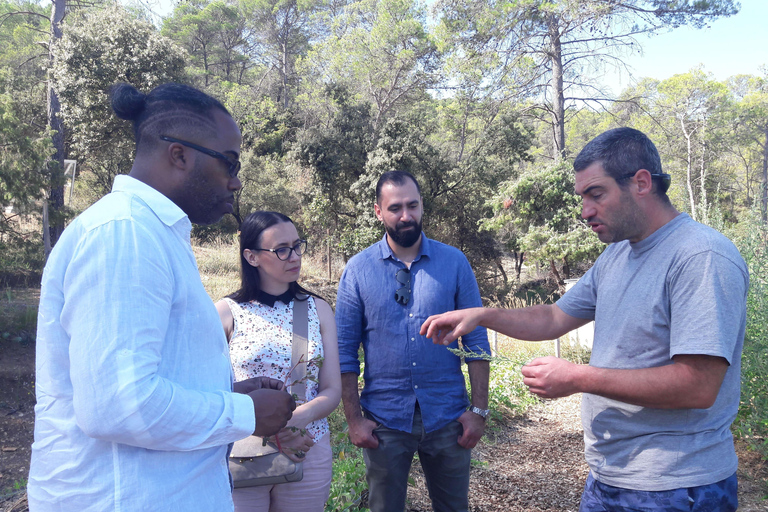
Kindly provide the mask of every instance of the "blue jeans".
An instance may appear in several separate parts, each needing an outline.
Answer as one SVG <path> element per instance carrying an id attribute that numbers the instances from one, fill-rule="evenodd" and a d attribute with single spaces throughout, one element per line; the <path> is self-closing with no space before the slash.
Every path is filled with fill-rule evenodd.
<path id="1" fill-rule="evenodd" d="M 641 491 L 614 487 L 601 483 L 594 479 L 590 471 L 581 500 L 579 512 L 720 512 L 733 512 L 738 508 L 737 489 L 737 477 L 735 472 L 731 477 L 709 485 L 663 491 Z"/>
<path id="2" fill-rule="evenodd" d="M 418 452 L 434 512 L 468 512 L 468 494 L 471 451 L 460 446 L 457 441 L 462 432 L 462 425 L 455 420 L 439 430 L 428 433 L 424 431 L 420 410 L 417 405 L 411 433 L 395 430 L 379 425 L 374 431 L 380 445 L 375 449 L 364 449 L 364 458 L 367 469 L 366 477 L 369 489 L 369 507 L 372 512 L 404 512 L 409 473 L 414 453 Z"/>

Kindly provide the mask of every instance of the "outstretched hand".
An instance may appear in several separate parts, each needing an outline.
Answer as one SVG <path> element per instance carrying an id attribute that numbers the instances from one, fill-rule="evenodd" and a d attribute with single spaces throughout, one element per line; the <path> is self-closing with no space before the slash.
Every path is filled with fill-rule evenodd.
<path id="1" fill-rule="evenodd" d="M 580 365 L 552 356 L 534 359 L 522 367 L 523 383 L 528 387 L 530 392 L 544 398 L 558 398 L 568 396 L 580 391 L 576 385 L 576 378 Z"/>
<path id="2" fill-rule="evenodd" d="M 483 308 L 471 308 L 451 311 L 441 314 L 428 317 L 421 327 L 420 334 L 432 339 L 434 344 L 448 345 L 454 341 L 459 337 L 469 333 L 479 326 L 480 316 Z"/>

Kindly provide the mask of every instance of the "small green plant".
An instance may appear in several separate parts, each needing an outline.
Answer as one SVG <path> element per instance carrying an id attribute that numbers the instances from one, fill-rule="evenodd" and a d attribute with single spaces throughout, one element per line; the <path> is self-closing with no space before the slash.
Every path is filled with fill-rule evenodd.
<path id="1" fill-rule="evenodd" d="M 333 467 L 333 477 L 329 497 L 324 512 L 341 512 L 349 510 L 368 510 L 361 507 L 363 493 L 368 489 L 365 478 L 366 468 L 362 456 L 349 456 L 343 451 L 341 457 L 334 460 Z"/>
<path id="2" fill-rule="evenodd" d="M 0 498 L 5 498 L 13 496 L 21 493 L 26 490 L 27 484 L 27 479 L 21 479 L 14 482 L 12 486 L 1 490 L 0 493 Z"/>
<path id="3" fill-rule="evenodd" d="M 366 470 L 361 449 L 356 447 L 349 441 L 347 425 L 341 404 L 328 418 L 331 434 L 331 441 L 333 453 L 333 477 L 329 497 L 325 507 L 325 512 L 363 511 L 368 509 L 361 507 L 364 493 L 368 490 L 365 477 Z"/>

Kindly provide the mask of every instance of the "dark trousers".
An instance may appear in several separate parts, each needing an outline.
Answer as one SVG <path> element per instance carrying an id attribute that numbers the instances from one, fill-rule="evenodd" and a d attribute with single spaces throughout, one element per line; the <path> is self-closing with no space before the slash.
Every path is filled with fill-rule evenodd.
<path id="1" fill-rule="evenodd" d="M 737 489 L 737 477 L 735 473 L 730 477 L 712 484 L 688 488 L 682 488 L 664 491 L 640 491 L 615 487 L 598 482 L 590 472 L 583 493 L 579 512 L 733 512 L 738 508 Z"/>
<path id="2" fill-rule="evenodd" d="M 417 405 L 411 433 L 390 429 L 381 425 L 373 430 L 379 441 L 378 449 L 364 449 L 364 458 L 367 469 L 367 480 L 369 488 L 369 507 L 372 512 L 404 512 L 409 473 L 414 453 L 418 452 L 434 512 L 468 512 L 468 494 L 471 451 L 460 446 L 457 441 L 462 432 L 462 425 L 457 421 L 453 421 L 439 430 L 428 433 L 424 431 L 420 410 Z"/>

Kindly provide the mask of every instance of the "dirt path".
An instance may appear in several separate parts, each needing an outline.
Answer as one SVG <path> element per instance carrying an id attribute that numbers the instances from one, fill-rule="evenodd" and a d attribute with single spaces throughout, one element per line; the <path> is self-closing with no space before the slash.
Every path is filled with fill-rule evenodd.
<path id="1" fill-rule="evenodd" d="M 580 394 L 563 399 L 546 401 L 530 410 L 528 414 L 493 429 L 484 441 L 473 451 L 473 459 L 478 462 L 473 465 L 470 484 L 470 511 L 475 512 L 578 512 L 580 497 L 588 471 L 583 455 L 583 442 L 580 415 Z M 753 453 L 746 451 L 739 446 L 740 467 L 739 472 L 739 488 L 740 512 L 765 512 L 768 508 L 768 501 L 763 499 L 760 488 L 768 489 L 768 465 Z M 412 475 L 416 485 L 409 488 L 409 510 L 414 512 L 431 510 L 422 474 L 415 466 Z"/>

